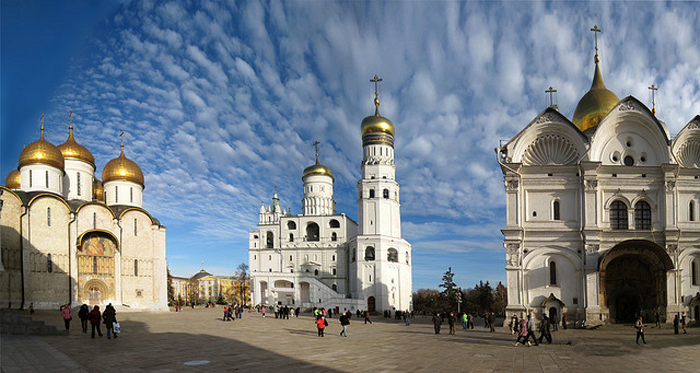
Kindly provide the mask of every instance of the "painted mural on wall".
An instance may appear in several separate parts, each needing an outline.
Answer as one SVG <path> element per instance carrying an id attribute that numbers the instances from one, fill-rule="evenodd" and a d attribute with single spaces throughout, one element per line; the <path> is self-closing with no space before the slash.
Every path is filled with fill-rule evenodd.
<path id="1" fill-rule="evenodd" d="M 114 287 L 115 261 L 114 257 L 117 246 L 113 239 L 105 234 L 93 233 L 85 236 L 79 250 L 78 257 L 78 275 L 79 297 L 82 302 L 90 304 L 101 304 L 114 298 Z"/>

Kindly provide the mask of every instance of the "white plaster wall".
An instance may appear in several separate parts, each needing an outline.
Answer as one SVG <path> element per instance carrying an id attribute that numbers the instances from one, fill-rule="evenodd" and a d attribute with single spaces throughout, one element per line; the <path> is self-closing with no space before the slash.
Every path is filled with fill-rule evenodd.
<path id="1" fill-rule="evenodd" d="M 122 205 L 138 207 L 143 207 L 143 189 L 141 185 L 129 181 L 121 180 L 114 180 L 104 183 L 104 194 L 106 203 L 108 206 L 117 205 Z"/>
<path id="2" fill-rule="evenodd" d="M 92 201 L 93 195 L 94 167 L 90 164 L 83 161 L 71 159 L 65 159 L 65 174 L 63 178 L 63 197 L 69 200 L 78 199 L 76 200 Z M 80 173 L 80 188 L 78 188 L 78 173 Z M 80 194 L 78 194 L 78 189 L 80 189 Z"/>
<path id="3" fill-rule="evenodd" d="M 21 190 L 27 192 L 46 191 L 62 195 L 63 187 L 63 170 L 48 165 L 38 164 L 33 164 L 20 167 L 20 180 Z M 30 182 L 30 170 L 31 172 L 31 185 Z M 47 183 L 47 172 L 48 174 L 48 186 Z"/>

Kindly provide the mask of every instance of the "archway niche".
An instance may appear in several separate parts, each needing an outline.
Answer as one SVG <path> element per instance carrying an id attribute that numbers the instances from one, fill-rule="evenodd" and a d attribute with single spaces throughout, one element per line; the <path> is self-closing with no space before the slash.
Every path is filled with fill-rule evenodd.
<path id="1" fill-rule="evenodd" d="M 601 305 L 606 308 L 611 322 L 616 323 L 632 323 L 638 315 L 649 317 L 657 312 L 662 315 L 666 313 L 666 285 L 667 271 L 674 269 L 672 261 L 664 249 L 655 243 L 642 240 L 631 240 L 620 243 L 609 250 L 600 260 L 599 265 Z"/>

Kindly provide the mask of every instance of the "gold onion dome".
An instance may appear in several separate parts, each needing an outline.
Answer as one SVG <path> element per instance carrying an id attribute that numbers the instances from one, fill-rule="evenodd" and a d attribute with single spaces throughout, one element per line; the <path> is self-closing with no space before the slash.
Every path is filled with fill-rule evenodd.
<path id="1" fill-rule="evenodd" d="M 599 57 L 596 53 L 594 60 L 595 60 L 595 71 L 593 81 L 590 89 L 580 100 L 575 110 L 573 118 L 573 122 L 582 132 L 596 127 L 600 122 L 619 101 L 619 98 L 612 92 L 605 87 L 600 70 L 598 65 L 599 61 Z"/>
<path id="2" fill-rule="evenodd" d="M 10 189 L 21 189 L 20 172 L 16 169 L 15 169 L 8 174 L 5 181 L 5 186 Z"/>
<path id="3" fill-rule="evenodd" d="M 144 186 L 144 177 L 141 169 L 135 162 L 125 157 L 123 144 L 121 144 L 121 153 L 119 157 L 111 160 L 104 167 L 102 175 L 103 183 L 115 180 L 124 180 L 133 182 Z"/>
<path id="4" fill-rule="evenodd" d="M 316 156 L 316 163 L 313 165 L 305 168 L 303 173 L 303 177 L 314 175 L 325 175 L 329 176 L 334 180 L 333 174 L 332 170 L 328 167 L 319 163 L 318 154 Z"/>
<path id="5" fill-rule="evenodd" d="M 94 157 L 88 149 L 81 145 L 76 142 L 73 136 L 73 128 L 72 124 L 69 128 L 69 136 L 65 143 L 62 144 L 57 147 L 61 152 L 65 160 L 66 159 L 73 159 L 83 161 L 92 165 L 95 169 L 95 161 Z"/>
<path id="6" fill-rule="evenodd" d="M 60 150 L 55 146 L 44 139 L 44 128 L 42 123 L 41 131 L 41 135 L 39 140 L 29 144 L 21 151 L 19 158 L 19 166 L 20 168 L 27 165 L 36 164 L 41 164 L 53 166 L 63 171 L 64 169 L 64 159 Z"/>
<path id="7" fill-rule="evenodd" d="M 363 119 L 361 127 L 362 135 L 371 134 L 375 133 L 391 135 L 393 137 L 395 133 L 395 128 L 393 123 L 388 119 L 384 117 L 380 116 L 378 108 L 379 106 L 379 99 L 375 97 L 375 114 L 367 117 Z"/>

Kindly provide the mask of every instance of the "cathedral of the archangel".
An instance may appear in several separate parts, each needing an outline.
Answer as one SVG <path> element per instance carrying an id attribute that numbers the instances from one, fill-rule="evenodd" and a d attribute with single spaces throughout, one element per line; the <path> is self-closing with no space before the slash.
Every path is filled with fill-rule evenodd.
<path id="1" fill-rule="evenodd" d="M 390 120 L 379 115 L 379 99 L 375 97 L 375 114 L 365 118 L 362 122 L 363 157 L 361 175 L 358 185 L 359 223 L 336 211 L 333 189 L 334 178 L 332 170 L 319 162 L 317 153 L 315 164 L 305 168 L 302 177 L 304 194 L 301 214 L 295 215 L 282 209 L 276 191 L 269 206 L 262 205 L 260 209 L 258 229 L 249 233 L 249 257 L 253 305 L 288 305 L 296 307 L 322 307 L 339 309 L 379 311 L 388 310 L 410 310 L 412 305 L 411 246 L 401 235 L 399 185 L 395 179 L 394 146 L 395 127 Z"/>
<path id="2" fill-rule="evenodd" d="M 2 244 L 0 274 L 0 308 L 27 309 L 31 303 L 35 309 L 57 309 L 68 302 L 74 307 L 82 304 L 99 305 L 111 304 L 137 309 L 167 311 L 166 248 L 165 228 L 142 207 L 142 198 L 145 185 L 142 171 L 136 163 L 125 156 L 123 142 L 119 156 L 109 161 L 102 171 L 102 181 L 96 178 L 95 158 L 89 150 L 75 141 L 71 122 L 66 143 L 56 146 L 45 140 L 42 118 L 41 136 L 38 140 L 26 146 L 19 155 L 18 168 L 7 175 L 5 186 L 0 186 L 0 232 Z"/>
<path id="3" fill-rule="evenodd" d="M 693 117 L 672 139 L 666 124 L 656 116 L 653 100 L 651 109 L 632 95 L 620 99 L 603 84 L 596 44 L 592 88 L 580 99 L 571 121 L 560 113 L 555 105 L 548 107 L 503 146 L 496 149 L 504 178 L 507 206 L 506 225 L 503 229 L 508 289 L 508 313 L 534 312 L 547 314 L 561 320 L 565 313 L 570 322 L 584 322 L 588 325 L 629 322 L 637 315 L 645 316 L 645 321 L 653 321 L 658 313 L 662 322 L 684 313 L 692 320 L 700 316 L 700 122 L 700 116 Z"/>

